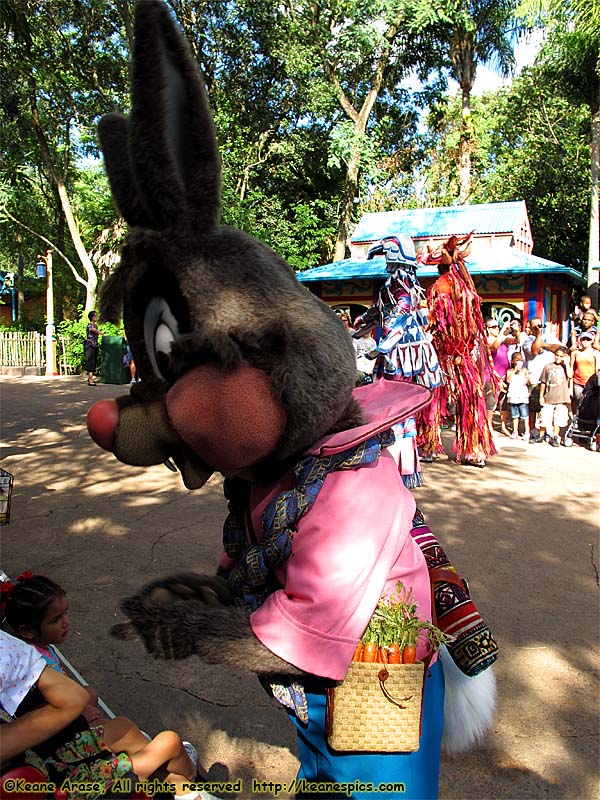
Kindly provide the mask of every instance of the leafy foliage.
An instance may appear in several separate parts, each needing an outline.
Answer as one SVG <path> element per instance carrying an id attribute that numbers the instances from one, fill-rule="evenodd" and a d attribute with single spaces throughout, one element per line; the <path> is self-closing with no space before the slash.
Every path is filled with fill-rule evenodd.
<path id="1" fill-rule="evenodd" d="M 590 122 L 588 110 L 582 104 L 577 107 L 552 93 L 547 84 L 540 80 L 539 72 L 534 69 L 525 72 L 509 89 L 501 91 L 495 98 L 495 106 L 489 121 L 487 163 L 482 159 L 478 192 L 480 199 L 501 200 L 525 199 L 527 205 L 535 241 L 535 251 L 538 255 L 582 269 L 587 261 L 586 242 L 589 219 L 590 154 L 589 143 Z"/>
<path id="2" fill-rule="evenodd" d="M 89 321 L 87 315 L 84 311 L 83 306 L 80 305 L 78 309 L 78 317 L 75 319 L 67 319 L 60 321 L 56 327 L 57 335 L 64 337 L 66 361 L 70 364 L 83 370 L 85 364 L 84 353 L 84 343 L 86 336 L 86 327 Z M 111 324 L 113 323 L 103 322 L 101 328 L 103 335 L 118 336 L 123 336 L 124 332 L 122 324 L 118 326 Z M 99 354 L 99 372 L 101 375 L 101 347 Z"/>
<path id="3" fill-rule="evenodd" d="M 23 256 L 25 264 L 30 262 L 29 252 L 40 250 L 40 236 L 44 236 L 63 252 L 72 265 L 80 264 L 82 274 L 74 275 L 77 267 L 65 268 L 66 261 L 56 259 L 56 297 L 60 309 L 67 293 L 78 297 L 80 285 L 86 285 L 89 294 L 95 290 L 96 276 L 87 255 L 82 233 L 71 213 L 70 198 L 81 158 L 97 152 L 94 129 L 98 115 L 114 107 L 125 88 L 123 79 L 126 74 L 121 22 L 113 4 L 88 0 L 56 0 L 42 4 L 28 0 L 4 0 L 0 7 L 0 24 L 7 44 L 0 57 L 4 80 L 0 84 L 0 149 L 3 171 L 3 199 L 11 214 L 28 228 L 25 256 L 12 227 L 2 225 L 3 252 L 13 259 Z"/>
<path id="4" fill-rule="evenodd" d="M 512 62 L 513 0 L 438 0 L 316 0 L 311 3 L 265 0 L 166 0 L 179 19 L 205 77 L 218 133 L 223 165 L 223 222 L 242 228 L 274 248 L 298 271 L 333 259 L 336 240 L 365 211 L 455 203 L 460 193 L 459 160 L 465 133 L 460 99 L 446 96 L 446 79 L 452 69 L 462 85 L 480 63 L 494 63 L 507 72 Z M 0 270 L 17 272 L 20 292 L 43 294 L 44 286 L 34 278 L 35 256 L 47 246 L 36 234 L 47 236 L 76 265 L 79 257 L 68 229 L 55 178 L 63 179 L 82 242 L 100 283 L 114 267 L 125 228 L 114 210 L 98 152 L 95 131 L 98 116 L 116 107 L 128 112 L 128 55 L 132 37 L 133 0 L 55 0 L 42 4 L 29 0 L 5 0 L 0 5 L 0 24 L 8 46 L 0 54 Z M 590 114 L 598 110 L 598 37 L 583 0 L 567 0 L 558 26 L 546 16 L 551 33 L 539 66 L 496 95 L 471 98 L 468 134 L 473 182 L 470 202 L 525 198 L 529 207 L 538 254 L 564 263 L 584 263 L 586 211 L 589 200 Z M 84 291 L 66 261 L 55 255 L 56 315 L 77 318 Z M 563 23 L 575 19 L 588 22 L 570 27 Z M 530 0 L 552 6 L 558 0 Z M 24 224 L 18 226 L 1 207 Z"/>

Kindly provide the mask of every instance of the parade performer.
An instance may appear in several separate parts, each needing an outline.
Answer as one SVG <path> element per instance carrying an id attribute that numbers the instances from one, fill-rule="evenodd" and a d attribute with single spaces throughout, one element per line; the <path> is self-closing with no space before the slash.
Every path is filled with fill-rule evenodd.
<path id="1" fill-rule="evenodd" d="M 366 312 L 367 323 L 358 327 L 353 337 L 362 338 L 376 325 L 379 341 L 368 356 L 377 362 L 373 372 L 374 379 L 382 379 L 414 382 L 432 389 L 440 385 L 442 378 L 438 360 L 433 346 L 424 329 L 427 325 L 427 311 L 424 292 L 418 281 L 416 273 L 417 262 L 413 240 L 406 233 L 385 238 L 369 250 L 368 259 L 385 254 L 387 271 L 389 275 L 379 293 L 378 302 Z M 394 425 L 395 443 L 388 448 L 396 460 L 405 486 L 412 488 L 422 485 L 422 481 L 417 444 L 417 425 L 415 416 Z"/>
<path id="2" fill-rule="evenodd" d="M 403 798 L 436 798 L 446 682 L 440 659 L 429 661 L 424 678 L 421 735 L 417 752 L 349 754 L 329 747 L 325 723 L 325 703 L 329 684 L 344 680 L 359 641 L 381 597 L 393 596 L 400 581 L 413 596 L 420 624 L 433 619 L 432 589 L 439 550 L 427 536 L 412 535 L 415 504 L 386 448 L 393 441 L 392 427 L 428 404 L 431 390 L 413 383 L 381 381 L 355 389 L 356 366 L 351 337 L 331 309 L 299 283 L 290 267 L 270 249 L 242 232 L 219 225 L 220 161 L 204 86 L 167 6 L 159 0 L 142 0 L 136 4 L 131 118 L 109 113 L 100 123 L 100 137 L 113 197 L 130 228 L 119 266 L 104 286 L 101 316 L 118 320 L 123 305 L 125 330 L 141 381 L 133 385 L 128 396 L 94 403 L 88 414 L 88 428 L 95 441 L 125 463 L 142 466 L 174 461 L 188 489 L 200 488 L 216 470 L 222 474 L 229 507 L 218 574 L 185 573 L 154 581 L 120 605 L 128 620 L 112 631 L 122 638 L 138 637 L 155 656 L 166 659 L 192 657 L 224 668 L 246 669 L 258 674 L 287 711 L 297 728 L 301 778 L 321 782 L 404 783 Z M 476 623 L 466 586 L 444 566 L 449 585 L 456 585 L 449 622 L 461 630 L 458 650 L 448 650 L 470 686 L 486 681 L 486 721 L 478 724 L 476 739 L 490 724 L 496 645 Z M 372 795 L 365 787 L 351 795 L 365 800 Z M 420 641 L 416 658 L 424 659 L 428 646 Z M 463 609 L 469 620 L 459 625 Z"/>
<path id="3" fill-rule="evenodd" d="M 464 261 L 470 251 L 472 234 L 461 238 L 453 236 L 441 247 L 434 251 L 422 252 L 417 257 L 418 263 L 437 265 L 439 277 L 427 291 L 429 315 L 428 329 L 444 375 L 444 383 L 434 391 L 434 398 L 428 410 L 422 415 L 419 427 L 419 441 L 424 451 L 430 453 L 443 452 L 440 434 L 442 422 L 450 416 L 449 406 L 453 403 L 455 412 L 456 436 L 452 451 L 459 463 L 481 467 L 485 466 L 486 458 L 496 452 L 486 413 L 484 383 L 487 375 L 497 391 L 498 378 L 494 370 L 481 311 L 481 301 Z"/>

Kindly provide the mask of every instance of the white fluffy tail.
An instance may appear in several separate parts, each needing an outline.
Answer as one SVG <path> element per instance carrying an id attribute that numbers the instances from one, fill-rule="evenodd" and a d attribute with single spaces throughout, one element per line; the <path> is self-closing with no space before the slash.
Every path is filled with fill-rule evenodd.
<path id="1" fill-rule="evenodd" d="M 443 665 L 445 681 L 444 728 L 442 742 L 442 750 L 451 756 L 471 749 L 482 742 L 486 734 L 491 729 L 496 703 L 496 682 L 492 666 L 488 668 L 474 677 L 468 677 L 456 666 L 446 647 L 442 646 L 440 656 Z"/>

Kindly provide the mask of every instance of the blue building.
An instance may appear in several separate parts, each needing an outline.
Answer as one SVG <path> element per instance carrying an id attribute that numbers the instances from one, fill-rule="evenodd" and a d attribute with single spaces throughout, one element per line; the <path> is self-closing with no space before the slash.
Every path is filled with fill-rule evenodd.
<path id="1" fill-rule="evenodd" d="M 364 214 L 352 234 L 349 258 L 317 267 L 297 274 L 299 280 L 334 308 L 346 308 L 355 317 L 376 300 L 380 288 L 387 276 L 383 256 L 366 261 L 369 248 L 384 237 L 402 234 L 411 235 L 418 253 L 420 248 L 436 249 L 453 234 L 461 236 L 474 231 L 471 253 L 466 262 L 482 300 L 484 316 L 493 315 L 502 320 L 517 319 L 524 321 L 534 316 L 540 316 L 561 339 L 566 339 L 569 305 L 574 292 L 578 297 L 586 284 L 582 275 L 574 268 L 532 255 L 533 239 L 525 201 L 405 210 Z M 435 266 L 421 266 L 418 270 L 419 281 L 425 289 L 434 281 L 438 274 Z"/>

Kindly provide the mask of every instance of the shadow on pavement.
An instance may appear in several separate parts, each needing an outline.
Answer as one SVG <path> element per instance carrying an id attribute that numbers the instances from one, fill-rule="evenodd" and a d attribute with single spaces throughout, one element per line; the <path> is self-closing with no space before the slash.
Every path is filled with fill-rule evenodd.
<path id="1" fill-rule="evenodd" d="M 115 641 L 107 632 L 119 617 L 119 600 L 153 578 L 182 569 L 213 573 L 220 551 L 221 528 L 226 512 L 218 475 L 197 493 L 185 490 L 177 477 L 161 466 L 143 470 L 124 466 L 92 444 L 85 428 L 85 413 L 93 400 L 128 392 L 128 387 L 102 386 L 89 389 L 76 379 L 55 381 L 12 379 L 2 381 L 2 465 L 15 475 L 11 525 L 2 530 L 2 568 L 13 576 L 26 569 L 50 575 L 68 590 L 72 627 L 63 651 L 115 711 L 131 717 L 147 731 L 174 728 L 198 745 L 202 765 L 212 780 L 238 779 L 291 780 L 297 767 L 294 736 L 284 711 L 266 696 L 254 677 L 203 665 L 198 660 L 170 663 L 155 661 L 134 644 Z M 469 579 L 474 599 L 498 640 L 502 652 L 497 665 L 499 704 L 494 730 L 479 751 L 442 762 L 441 797 L 471 800 L 498 798 L 597 798 L 598 794 L 598 471 L 600 455 L 579 447 L 554 449 L 544 445 L 521 445 L 502 439 L 508 445 L 482 470 L 467 469 L 443 458 L 424 466 L 426 485 L 414 491 L 417 501 L 460 572 Z"/>

